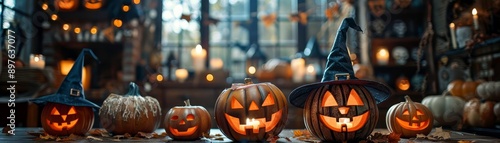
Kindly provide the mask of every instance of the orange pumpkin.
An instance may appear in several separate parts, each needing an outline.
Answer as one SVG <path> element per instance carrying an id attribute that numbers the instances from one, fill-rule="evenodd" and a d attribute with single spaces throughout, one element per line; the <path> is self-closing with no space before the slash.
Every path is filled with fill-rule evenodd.
<path id="1" fill-rule="evenodd" d="M 175 140 L 196 140 L 210 134 L 211 120 L 210 114 L 204 107 L 200 106 L 191 106 L 189 99 L 185 101 L 185 106 L 178 106 L 171 108 L 165 117 L 164 124 L 164 128 L 166 132 L 169 136 Z"/>
<path id="2" fill-rule="evenodd" d="M 414 137 L 418 134 L 422 134 L 426 135 L 429 134 L 432 129 L 433 125 L 433 121 L 434 121 L 432 112 L 428 108 L 422 104 L 412 101 L 409 96 L 405 96 L 405 101 L 391 106 L 387 112 L 386 117 L 386 125 L 389 131 L 394 133 L 401 134 L 401 137 L 405 137 L 407 138 Z"/>
<path id="3" fill-rule="evenodd" d="M 271 135 L 278 135 L 283 129 L 287 119 L 288 111 L 286 98 L 279 88 L 270 83 L 253 83 L 250 78 L 246 78 L 244 84 L 239 83 L 233 84 L 231 88 L 225 89 L 219 96 L 215 105 L 215 118 L 218 126 L 222 133 L 231 140 L 244 142 L 253 141 L 265 141 Z"/>
<path id="4" fill-rule="evenodd" d="M 112 133 L 116 135 L 122 135 L 127 133 L 133 135 L 137 134 L 139 132 L 151 133 L 159 127 L 161 120 L 161 109 L 159 103 L 155 98 L 148 96 L 143 97 L 139 93 L 139 87 L 135 83 L 131 82 L 130 85 L 129 92 L 123 96 L 115 94 L 112 94 L 106 98 L 101 109 L 99 111 L 100 120 L 102 125 L 107 131 Z"/>
<path id="5" fill-rule="evenodd" d="M 486 101 L 482 103 L 479 99 L 475 98 L 471 100 L 469 100 L 466 104 L 465 103 L 463 117 L 464 115 L 464 123 L 473 127 L 485 127 L 483 128 L 491 127 L 495 124 L 496 116 L 495 118 L 494 108 L 495 102 L 491 101 Z"/>
<path id="6" fill-rule="evenodd" d="M 451 95 L 461 97 L 461 99 L 463 94 L 462 87 L 462 86 L 464 82 L 463 80 L 454 80 L 452 81 L 448 84 L 447 89 L 449 91 Z"/>
<path id="7" fill-rule="evenodd" d="M 79 2 L 79 0 L 54 0 L 54 4 L 56 8 L 58 8 L 63 11 L 72 11 L 78 8 Z"/>
<path id="8" fill-rule="evenodd" d="M 479 82 L 474 81 L 470 80 L 465 81 L 462 85 L 461 90 L 462 88 L 462 98 L 466 100 L 473 99 L 471 98 L 476 98 L 477 96 L 476 90 L 478 85 L 479 85 Z"/>
<path id="9" fill-rule="evenodd" d="M 81 135 L 85 135 L 91 128 L 94 122 L 94 113 L 92 107 L 80 106 L 72 106 L 63 104 L 48 102 L 44 107 L 41 114 L 41 123 L 44 130 L 47 133 L 54 136 L 67 136 L 71 134 Z"/>
<path id="10" fill-rule="evenodd" d="M 104 0 L 84 0 L 84 4 L 85 8 L 92 10 L 96 10 L 101 8 L 104 2 Z"/>

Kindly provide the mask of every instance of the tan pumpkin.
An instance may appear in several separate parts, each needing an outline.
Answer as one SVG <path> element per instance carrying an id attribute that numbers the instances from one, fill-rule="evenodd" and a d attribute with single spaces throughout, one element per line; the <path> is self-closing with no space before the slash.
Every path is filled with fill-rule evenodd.
<path id="1" fill-rule="evenodd" d="M 489 81 L 491 82 L 484 82 L 478 85 L 477 90 L 477 94 L 481 99 L 486 100 L 496 101 L 500 101 L 500 82 L 495 82 Z"/>
<path id="2" fill-rule="evenodd" d="M 253 83 L 250 78 L 246 78 L 244 84 L 241 83 L 233 84 L 231 88 L 225 89 L 219 96 L 215 104 L 215 119 L 220 130 L 225 136 L 234 141 L 246 142 L 253 141 L 266 141 L 269 136 L 279 134 L 285 126 L 288 114 L 288 107 L 286 98 L 280 89 L 271 83 Z"/>
<path id="3" fill-rule="evenodd" d="M 204 107 L 200 106 L 191 106 L 189 99 L 185 101 L 185 106 L 178 106 L 171 108 L 167 114 L 165 115 L 165 119 L 163 124 L 166 132 L 168 136 L 169 136 L 175 140 L 196 140 L 206 136 L 210 135 L 211 122 L 211 118 L 209 113 Z"/>
<path id="4" fill-rule="evenodd" d="M 465 104 L 463 116 L 464 116 L 464 123 L 467 125 L 474 127 L 482 127 L 486 128 L 488 127 L 492 127 L 495 123 L 496 118 L 494 113 L 494 109 L 495 102 L 491 101 L 485 101 L 483 104 L 479 99 L 475 98 L 470 100 Z"/>
<path id="5" fill-rule="evenodd" d="M 139 87 L 135 83 L 131 82 L 130 85 L 129 92 L 123 96 L 115 94 L 112 94 L 107 97 L 103 103 L 102 107 L 99 111 L 100 120 L 102 125 L 107 131 L 116 135 L 122 135 L 126 133 L 133 135 L 137 134 L 139 132 L 150 133 L 155 131 L 159 127 L 161 120 L 161 109 L 159 103 L 155 98 L 148 96 L 143 97 L 139 93 Z"/>
<path id="6" fill-rule="evenodd" d="M 409 96 L 405 96 L 405 101 L 391 106 L 387 112 L 386 117 L 386 124 L 389 131 L 394 133 L 401 134 L 401 137 L 409 138 L 412 137 L 416 137 L 417 134 L 421 134 L 428 135 L 432 129 L 432 125 L 434 120 L 432 112 L 428 108 L 422 104 L 417 102 L 412 101 Z"/>
<path id="7" fill-rule="evenodd" d="M 46 133 L 55 136 L 67 136 L 71 134 L 81 135 L 85 135 L 89 131 L 93 125 L 94 121 L 94 113 L 92 107 L 80 106 L 74 106 L 56 103 L 48 102 L 44 107 L 41 114 L 41 123 L 43 128 Z"/>
<path id="8" fill-rule="evenodd" d="M 434 126 L 454 126 L 455 129 L 459 130 L 461 129 L 463 124 L 462 121 L 464 105 L 465 105 L 465 101 L 462 99 L 456 96 L 447 96 L 446 92 L 445 92 L 441 95 L 427 96 L 422 100 L 422 104 L 426 106 L 433 114 L 434 122 Z"/>

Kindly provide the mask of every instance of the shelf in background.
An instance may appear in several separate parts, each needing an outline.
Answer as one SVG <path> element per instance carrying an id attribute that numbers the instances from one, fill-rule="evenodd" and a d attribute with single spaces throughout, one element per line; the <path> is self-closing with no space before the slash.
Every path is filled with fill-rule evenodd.
<path id="1" fill-rule="evenodd" d="M 500 52 L 500 48 L 491 47 L 490 45 L 496 44 L 500 43 L 500 37 L 496 37 L 484 41 L 484 42 L 476 44 L 472 48 L 468 49 L 463 48 L 465 47 L 450 50 L 442 54 L 437 55 L 436 59 L 438 59 L 439 61 L 440 58 L 445 56 L 450 57 L 450 56 L 457 57 L 468 57 L 469 55 L 473 55 L 477 56 L 494 53 L 496 52 Z"/>

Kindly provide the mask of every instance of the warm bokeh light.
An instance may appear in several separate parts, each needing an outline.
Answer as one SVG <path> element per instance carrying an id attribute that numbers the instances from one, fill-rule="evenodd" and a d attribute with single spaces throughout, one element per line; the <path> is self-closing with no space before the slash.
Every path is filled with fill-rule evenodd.
<path id="1" fill-rule="evenodd" d="M 74 32 L 78 34 L 79 32 L 80 34 L 81 30 L 79 27 L 75 27 Z"/>
<path id="2" fill-rule="evenodd" d="M 122 26 L 122 21 L 119 19 L 115 19 L 113 22 L 114 26 L 118 27 L 118 28 Z"/>
<path id="3" fill-rule="evenodd" d="M 159 73 L 156 77 L 156 80 L 159 82 L 163 81 L 163 76 L 160 74 Z"/>
<path id="4" fill-rule="evenodd" d="M 134 5 L 135 4 L 138 4 L 142 1 L 140 0 L 133 0 Z"/>
<path id="5" fill-rule="evenodd" d="M 92 34 L 96 34 L 97 32 L 97 28 L 98 27 L 94 26 L 90 29 L 90 33 Z"/>
<path id="6" fill-rule="evenodd" d="M 206 76 L 206 80 L 210 82 L 214 80 L 214 76 L 211 74 L 207 74 Z"/>
<path id="7" fill-rule="evenodd" d="M 256 70 L 257 69 L 253 66 L 250 66 L 248 69 L 248 73 L 253 75 L 254 73 L 255 75 Z"/>
<path id="8" fill-rule="evenodd" d="M 58 19 L 58 16 L 56 14 L 52 14 L 51 17 L 52 20 L 54 21 Z"/>
<path id="9" fill-rule="evenodd" d="M 48 4 L 47 3 L 43 3 L 42 5 L 42 9 L 45 10 L 49 9 L 48 8 Z"/>
<path id="10" fill-rule="evenodd" d="M 63 24 L 63 28 L 62 26 L 63 30 L 67 31 L 68 29 L 69 31 L 70 26 L 69 28 L 69 24 Z"/>
<path id="11" fill-rule="evenodd" d="M 75 62 L 76 61 L 70 60 L 62 60 L 59 62 L 60 70 L 61 74 L 65 76 L 69 73 Z M 84 89 L 88 89 L 90 85 L 90 68 L 88 68 L 84 66 L 82 70 L 82 84 L 84 87 Z"/>
<path id="12" fill-rule="evenodd" d="M 129 6 L 128 5 L 124 5 L 123 4 L 122 9 L 124 12 L 128 12 L 129 10 Z"/>

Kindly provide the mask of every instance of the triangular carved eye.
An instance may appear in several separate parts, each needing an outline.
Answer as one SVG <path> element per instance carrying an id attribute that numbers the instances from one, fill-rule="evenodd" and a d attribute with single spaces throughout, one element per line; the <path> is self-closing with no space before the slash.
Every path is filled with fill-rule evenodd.
<path id="1" fill-rule="evenodd" d="M 336 100 L 331 93 L 332 92 L 327 91 L 326 92 L 323 98 L 322 102 L 321 106 L 322 104 L 322 107 L 325 107 L 338 106 L 338 104 Z"/>
<path id="2" fill-rule="evenodd" d="M 74 106 L 72 106 L 68 112 L 68 115 L 76 114 L 76 109 L 75 111 Z"/>
<path id="3" fill-rule="evenodd" d="M 352 89 L 351 90 L 351 91 L 348 98 L 347 105 L 350 106 L 363 106 L 364 104 L 363 102 L 356 91 Z"/>
<path id="4" fill-rule="evenodd" d="M 275 103 L 273 96 L 269 93 L 268 94 L 263 103 L 262 106 L 268 106 L 276 104 Z"/>
<path id="5" fill-rule="evenodd" d="M 51 115 L 60 115 L 60 114 L 56 108 L 54 107 L 51 111 Z"/>
<path id="6" fill-rule="evenodd" d="M 231 105 L 231 109 L 242 109 L 243 107 L 241 103 L 239 103 L 239 102 L 236 98 L 232 98 Z"/>

